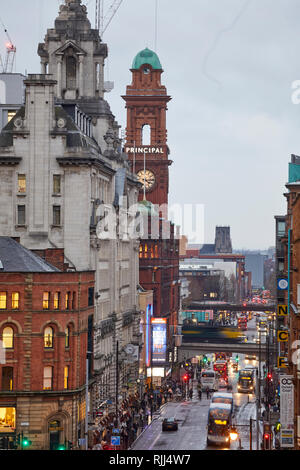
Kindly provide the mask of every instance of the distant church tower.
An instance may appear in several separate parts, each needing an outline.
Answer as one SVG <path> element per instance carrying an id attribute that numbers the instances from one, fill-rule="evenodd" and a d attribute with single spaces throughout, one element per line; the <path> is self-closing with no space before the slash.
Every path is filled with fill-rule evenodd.
<path id="1" fill-rule="evenodd" d="M 217 228 L 216 226 L 215 243 L 215 253 L 221 253 L 225 254 L 228 253 L 232 253 L 232 244 L 230 234 L 230 227 L 224 227 L 218 226 Z"/>
<path id="2" fill-rule="evenodd" d="M 163 71 L 160 61 L 156 53 L 146 48 L 137 54 L 133 62 L 131 70 L 132 74 L 132 84 L 126 87 L 126 95 L 121 97 L 126 101 L 127 117 L 126 139 L 125 150 L 132 164 L 133 172 L 137 174 L 143 186 L 139 196 L 139 201 L 145 198 L 151 203 L 160 205 L 168 203 L 169 179 L 169 166 L 173 163 L 169 158 L 169 149 L 167 143 L 166 117 L 167 105 L 171 98 L 167 93 L 165 86 L 161 85 L 161 75 Z"/>

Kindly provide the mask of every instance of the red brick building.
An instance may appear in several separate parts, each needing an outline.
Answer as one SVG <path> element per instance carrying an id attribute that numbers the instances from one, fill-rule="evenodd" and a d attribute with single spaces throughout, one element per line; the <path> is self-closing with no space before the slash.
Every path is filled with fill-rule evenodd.
<path id="1" fill-rule="evenodd" d="M 149 222 L 149 232 L 148 238 L 142 239 L 140 245 L 140 284 L 144 289 L 153 291 L 153 317 L 167 319 L 167 347 L 166 356 L 167 360 L 173 357 L 174 347 L 173 335 L 174 329 L 178 322 L 179 300 L 179 241 L 176 236 L 174 224 L 168 222 L 169 166 L 173 163 L 169 158 L 169 148 L 167 144 L 167 135 L 166 120 L 167 104 L 171 98 L 167 93 L 166 87 L 160 83 L 163 70 L 158 56 L 147 48 L 137 54 L 132 65 L 132 83 L 126 88 L 126 95 L 122 97 L 126 101 L 127 119 L 125 151 L 131 163 L 132 171 L 137 174 L 141 184 L 139 199 L 142 209 L 150 215 L 153 211 L 160 215 L 158 237 L 154 237 L 150 234 L 151 222 Z M 164 235 L 164 229 L 167 225 L 168 236 Z"/>
<path id="2" fill-rule="evenodd" d="M 59 270 L 8 237 L 0 237 L 0 257 L 2 268 L 0 272 L 0 337 L 5 355 L 5 359 L 0 366 L 0 435 L 12 437 L 22 432 L 31 440 L 33 449 L 53 449 L 59 444 L 73 443 L 74 449 L 77 445 L 78 436 L 84 438 L 86 362 L 86 352 L 92 348 L 92 324 L 94 308 L 94 272 L 68 272 Z"/>

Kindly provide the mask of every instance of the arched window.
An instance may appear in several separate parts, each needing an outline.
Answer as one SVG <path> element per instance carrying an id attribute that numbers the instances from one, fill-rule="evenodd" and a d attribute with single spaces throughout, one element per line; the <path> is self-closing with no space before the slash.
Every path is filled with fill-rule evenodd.
<path id="1" fill-rule="evenodd" d="M 144 124 L 142 128 L 142 145 L 151 145 L 151 126 L 147 124 Z"/>
<path id="2" fill-rule="evenodd" d="M 75 90 L 76 88 L 76 61 L 75 57 L 71 56 L 68 56 L 66 60 L 66 86 L 68 90 Z"/>
<path id="3" fill-rule="evenodd" d="M 44 331 L 44 348 L 53 348 L 53 329 L 50 327 L 46 327 Z"/>
<path id="4" fill-rule="evenodd" d="M 14 332 L 12 328 L 10 327 L 5 327 L 3 330 L 2 338 L 3 344 L 3 348 L 7 349 L 11 349 L 13 348 L 14 336 Z"/>

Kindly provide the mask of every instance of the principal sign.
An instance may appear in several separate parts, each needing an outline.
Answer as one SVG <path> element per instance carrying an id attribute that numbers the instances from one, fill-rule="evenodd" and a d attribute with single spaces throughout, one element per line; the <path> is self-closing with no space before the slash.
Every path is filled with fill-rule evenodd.
<path id="1" fill-rule="evenodd" d="M 141 153 L 148 154 L 163 154 L 164 152 L 162 147 L 157 147 L 152 146 L 154 147 L 126 147 L 126 153 L 141 154 Z"/>

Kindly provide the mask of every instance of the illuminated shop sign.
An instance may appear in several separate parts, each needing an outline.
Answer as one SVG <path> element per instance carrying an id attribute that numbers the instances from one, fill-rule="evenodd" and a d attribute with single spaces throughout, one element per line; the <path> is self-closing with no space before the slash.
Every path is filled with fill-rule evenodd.
<path id="1" fill-rule="evenodd" d="M 153 313 L 153 306 L 152 304 L 148 304 L 146 310 L 146 366 L 148 367 L 150 366 L 151 348 L 151 331 L 150 324 Z"/>
<path id="2" fill-rule="evenodd" d="M 152 363 L 159 363 L 166 362 L 167 346 L 167 330 L 166 319 L 162 318 L 151 318 L 152 332 Z"/>

